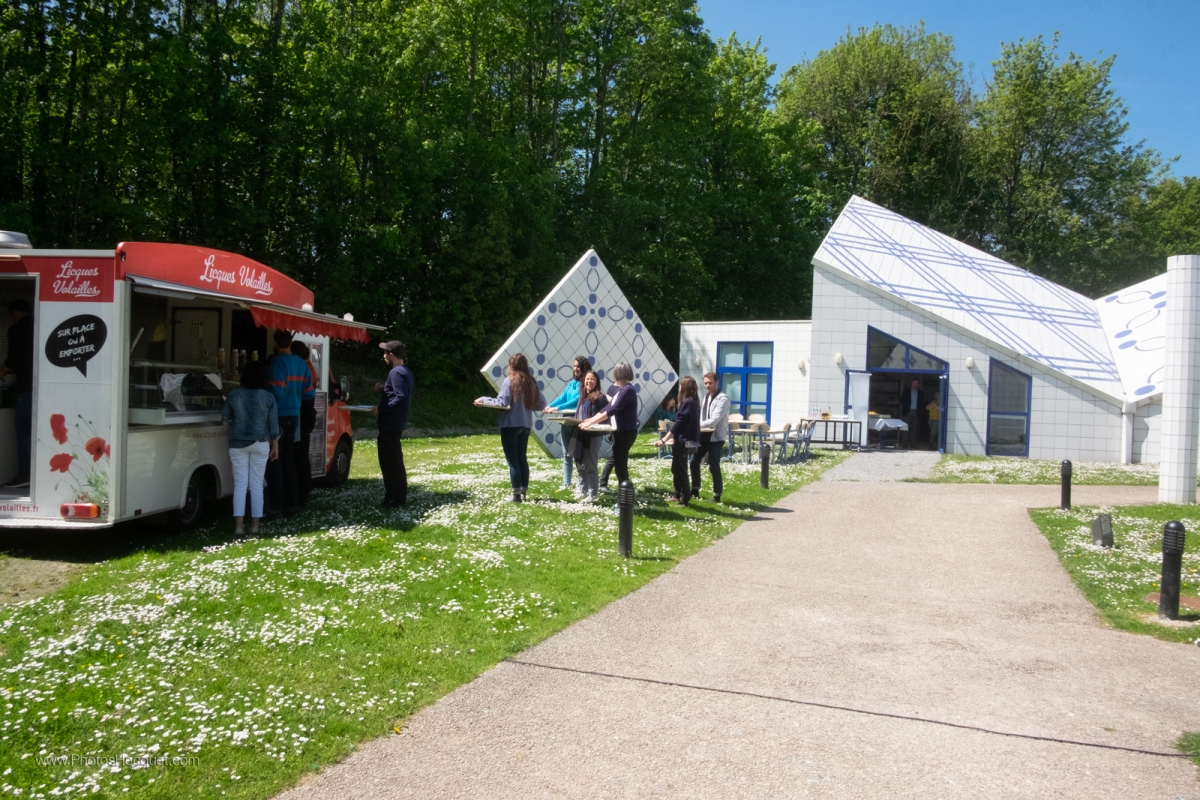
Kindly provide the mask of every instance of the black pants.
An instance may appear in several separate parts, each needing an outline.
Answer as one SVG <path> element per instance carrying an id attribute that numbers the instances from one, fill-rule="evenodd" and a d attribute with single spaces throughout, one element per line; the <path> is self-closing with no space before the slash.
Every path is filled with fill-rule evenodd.
<path id="1" fill-rule="evenodd" d="M 527 493 L 530 476 L 530 470 L 527 457 L 528 440 L 530 435 L 531 429 L 527 427 L 501 427 L 500 434 L 502 448 L 509 470 L 511 488 Z"/>
<path id="2" fill-rule="evenodd" d="M 295 444 L 294 454 L 296 467 L 297 487 L 298 500 L 300 505 L 304 505 L 307 501 L 312 489 L 312 468 L 310 460 L 310 449 L 311 435 L 315 427 L 316 419 L 314 404 L 312 400 L 305 400 L 302 404 L 299 420 L 300 438 Z"/>
<path id="3" fill-rule="evenodd" d="M 402 506 L 406 505 L 408 486 L 401 441 L 403 431 L 392 431 L 380 430 L 377 442 L 378 458 L 385 489 L 384 504 Z"/>
<path id="4" fill-rule="evenodd" d="M 701 487 L 701 478 L 700 463 L 707 454 L 708 460 L 708 465 L 712 480 L 712 485 L 714 496 L 719 497 L 723 489 L 723 478 L 720 465 L 723 454 L 724 441 L 711 442 L 712 433 L 701 433 L 700 450 L 692 456 L 690 467 L 691 481 L 691 487 L 694 494 L 699 495 Z"/>
<path id="5" fill-rule="evenodd" d="M 607 458 L 599 479 L 599 486 L 602 488 L 607 488 L 610 476 L 614 468 L 615 462 L 614 456 L 610 452 L 610 456 Z"/>
<path id="6" fill-rule="evenodd" d="M 676 440 L 672 447 L 672 460 L 671 467 L 675 495 L 685 506 L 689 501 L 690 495 L 689 472 L 688 461 L 689 455 L 682 441 Z"/>
<path id="7" fill-rule="evenodd" d="M 294 452 L 295 436 L 299 423 L 299 416 L 279 416 L 280 435 L 277 460 L 268 462 L 267 478 L 269 483 L 271 503 L 273 510 L 288 513 L 296 512 L 299 504 L 298 497 L 296 468 Z"/>
<path id="8" fill-rule="evenodd" d="M 613 442 L 612 459 L 618 483 L 629 479 L 628 460 L 629 453 L 637 437 L 637 430 L 631 431 L 618 431 L 613 434 Z"/>

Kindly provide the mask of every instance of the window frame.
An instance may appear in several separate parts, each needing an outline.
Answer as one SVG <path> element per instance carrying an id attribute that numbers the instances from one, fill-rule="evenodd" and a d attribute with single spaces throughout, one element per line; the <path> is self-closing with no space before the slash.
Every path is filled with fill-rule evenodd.
<path id="1" fill-rule="evenodd" d="M 716 369 L 718 385 L 723 391 L 724 375 L 737 375 L 741 381 L 742 391 L 740 401 L 731 401 L 730 413 L 740 413 L 745 417 L 749 416 L 747 406 L 761 407 L 761 403 L 751 403 L 748 399 L 748 376 L 753 375 L 765 375 L 767 383 L 766 389 L 767 395 L 764 414 L 769 424 L 771 418 L 773 391 L 774 341 L 718 341 L 716 352 Z M 771 360 L 771 367 L 749 367 L 748 347 L 761 344 L 770 348 Z M 742 367 L 725 367 L 720 364 L 722 348 L 735 348 L 742 347 Z"/>
<path id="2" fill-rule="evenodd" d="M 933 375 L 940 375 L 949 373 L 949 363 L 942 359 L 878 328 L 868 325 L 866 345 L 865 371 L 870 372 L 893 373 L 911 373 Z M 871 340 L 873 332 L 883 336 L 905 347 L 904 368 L 890 367 L 871 367 Z M 911 355 L 914 351 L 934 362 L 944 365 L 942 369 L 923 369 L 911 367 Z"/>
<path id="3" fill-rule="evenodd" d="M 985 454 L 989 456 L 1006 457 L 1028 457 L 1030 449 L 1032 397 L 1032 375 L 1024 372 L 993 358 L 989 358 L 987 421 L 985 432 Z M 1011 418 L 1023 417 L 1025 422 L 1024 443 L 1024 452 L 1019 454 L 1013 453 L 993 453 L 991 441 L 993 390 L 995 383 L 995 373 L 997 368 L 1019 376 L 1026 380 L 1025 412 L 998 411 L 994 414 Z"/>

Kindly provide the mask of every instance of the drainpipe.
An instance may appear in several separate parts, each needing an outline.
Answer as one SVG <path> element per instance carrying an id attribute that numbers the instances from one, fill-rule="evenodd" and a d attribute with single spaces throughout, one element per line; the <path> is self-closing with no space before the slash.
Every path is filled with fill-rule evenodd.
<path id="1" fill-rule="evenodd" d="M 1122 421 L 1122 437 L 1121 464 L 1133 464 L 1133 451 L 1134 425 L 1136 414 L 1136 407 L 1134 403 L 1126 401 L 1123 406 Z"/>
<path id="2" fill-rule="evenodd" d="M 1159 502 L 1192 504 L 1196 502 L 1197 459 L 1200 440 L 1200 318 L 1200 255 L 1171 256 L 1168 260 L 1168 290 L 1165 323 L 1166 330 Z"/>

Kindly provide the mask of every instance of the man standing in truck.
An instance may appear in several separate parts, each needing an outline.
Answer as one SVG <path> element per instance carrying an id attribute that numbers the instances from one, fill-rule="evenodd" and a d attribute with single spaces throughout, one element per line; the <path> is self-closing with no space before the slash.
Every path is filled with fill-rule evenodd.
<path id="1" fill-rule="evenodd" d="M 14 324 L 7 331 L 8 355 L 0 370 L 0 379 L 12 373 L 16 375 L 16 389 L 15 426 L 18 462 L 18 473 L 4 488 L 24 488 L 30 486 L 32 427 L 32 405 L 34 349 L 34 321 L 29 304 L 25 300 L 18 298 L 9 303 L 8 308 Z"/>

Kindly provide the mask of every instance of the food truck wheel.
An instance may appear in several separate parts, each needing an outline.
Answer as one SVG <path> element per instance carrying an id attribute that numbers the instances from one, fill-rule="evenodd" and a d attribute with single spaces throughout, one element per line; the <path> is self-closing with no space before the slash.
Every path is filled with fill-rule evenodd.
<path id="1" fill-rule="evenodd" d="M 184 503 L 177 511 L 171 512 L 171 522 L 175 528 L 185 531 L 195 529 L 205 522 L 211 507 L 211 491 L 208 479 L 202 470 L 197 470 L 191 475 L 187 487 Z"/>
<path id="2" fill-rule="evenodd" d="M 326 483 L 331 486 L 339 486 L 345 483 L 349 476 L 353 447 L 351 441 L 343 437 L 338 443 L 328 472 L 326 476 Z"/>

